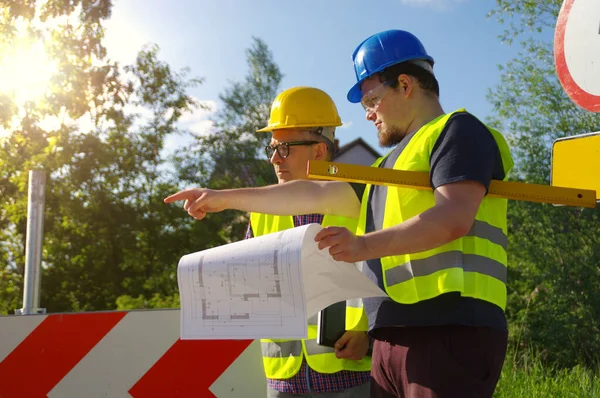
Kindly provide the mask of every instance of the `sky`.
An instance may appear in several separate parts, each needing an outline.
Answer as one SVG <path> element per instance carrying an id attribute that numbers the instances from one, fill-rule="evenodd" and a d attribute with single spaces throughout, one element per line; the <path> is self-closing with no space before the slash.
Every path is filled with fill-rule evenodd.
<path id="1" fill-rule="evenodd" d="M 241 81 L 247 72 L 245 50 L 251 46 L 253 35 L 265 41 L 284 75 L 280 90 L 296 86 L 314 86 L 326 91 L 335 101 L 344 125 L 336 133 L 341 145 L 360 137 L 381 153 L 387 151 L 378 145 L 376 128 L 367 120 L 360 104 L 350 104 L 345 96 L 355 81 L 351 56 L 357 45 L 372 34 L 389 29 L 403 29 L 415 34 L 435 61 L 434 71 L 441 85 L 441 103 L 446 112 L 464 107 L 484 121 L 493 109 L 486 99 L 486 93 L 500 82 L 498 66 L 517 56 L 519 48 L 502 43 L 498 37 L 505 27 L 486 15 L 495 7 L 496 0 L 383 0 L 370 2 L 354 0 L 305 0 L 301 1 L 247 0 L 162 0 L 115 0 L 111 18 L 106 24 L 106 45 L 110 59 L 130 64 L 144 44 L 153 43 L 160 47 L 159 57 L 175 68 L 190 67 L 190 76 L 205 78 L 203 85 L 190 90 L 190 94 L 209 105 L 213 112 L 220 107 L 218 96 L 233 81 Z M 183 123 L 196 132 L 209 131 L 211 111 L 199 111 L 184 118 Z M 180 137 L 167 142 L 171 148 L 188 145 L 184 138 Z"/>

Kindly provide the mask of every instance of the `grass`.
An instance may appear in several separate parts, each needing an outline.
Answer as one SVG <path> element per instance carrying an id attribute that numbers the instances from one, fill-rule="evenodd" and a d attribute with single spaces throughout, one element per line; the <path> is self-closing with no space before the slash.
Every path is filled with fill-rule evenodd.
<path id="1" fill-rule="evenodd" d="M 494 398 L 527 398 L 531 397 L 538 398 L 580 398 L 600 397 L 600 370 L 592 370 L 581 366 L 577 366 L 569 369 L 560 369 L 545 365 L 533 355 L 527 355 L 517 364 L 515 356 L 508 353 Z"/>

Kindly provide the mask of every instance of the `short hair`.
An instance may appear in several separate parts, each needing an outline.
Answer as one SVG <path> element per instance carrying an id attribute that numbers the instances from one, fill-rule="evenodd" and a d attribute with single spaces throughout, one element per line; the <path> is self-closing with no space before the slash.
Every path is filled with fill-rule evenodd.
<path id="1" fill-rule="evenodd" d="M 316 140 L 325 143 L 327 148 L 328 158 L 327 160 L 331 160 L 335 154 L 336 147 L 333 141 L 329 137 L 335 138 L 335 127 L 320 127 L 307 130 L 310 134 Z"/>
<path id="2" fill-rule="evenodd" d="M 393 88 L 397 88 L 399 84 L 398 78 L 402 73 L 416 78 L 420 87 L 424 90 L 435 95 L 435 96 L 439 98 L 439 84 L 433 73 L 417 63 L 420 61 L 408 61 L 393 65 L 379 73 L 379 78 L 382 83 L 386 82 Z M 423 60 L 422 62 L 428 62 Z"/>

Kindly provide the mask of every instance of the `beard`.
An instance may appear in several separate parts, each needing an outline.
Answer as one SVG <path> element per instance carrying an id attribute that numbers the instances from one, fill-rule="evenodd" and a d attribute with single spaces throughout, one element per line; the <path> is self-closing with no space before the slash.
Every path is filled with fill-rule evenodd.
<path id="1" fill-rule="evenodd" d="M 396 127 L 382 125 L 379 130 L 378 133 L 379 144 L 383 147 L 391 147 L 396 145 L 401 142 L 405 135 L 405 132 Z"/>

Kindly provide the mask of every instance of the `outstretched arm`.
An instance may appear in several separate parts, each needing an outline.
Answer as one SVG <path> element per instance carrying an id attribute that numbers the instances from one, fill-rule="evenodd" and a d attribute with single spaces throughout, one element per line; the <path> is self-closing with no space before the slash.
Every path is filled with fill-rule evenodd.
<path id="1" fill-rule="evenodd" d="M 184 208 L 193 217 L 200 220 L 204 218 L 207 213 L 222 211 L 228 209 L 279 215 L 291 215 L 316 213 L 350 217 L 359 217 L 360 203 L 351 186 L 346 182 L 312 181 L 301 180 L 257 188 L 247 188 L 224 190 L 214 190 L 202 188 L 187 189 L 174 194 L 164 199 L 165 204 L 177 201 L 184 200 Z"/>

